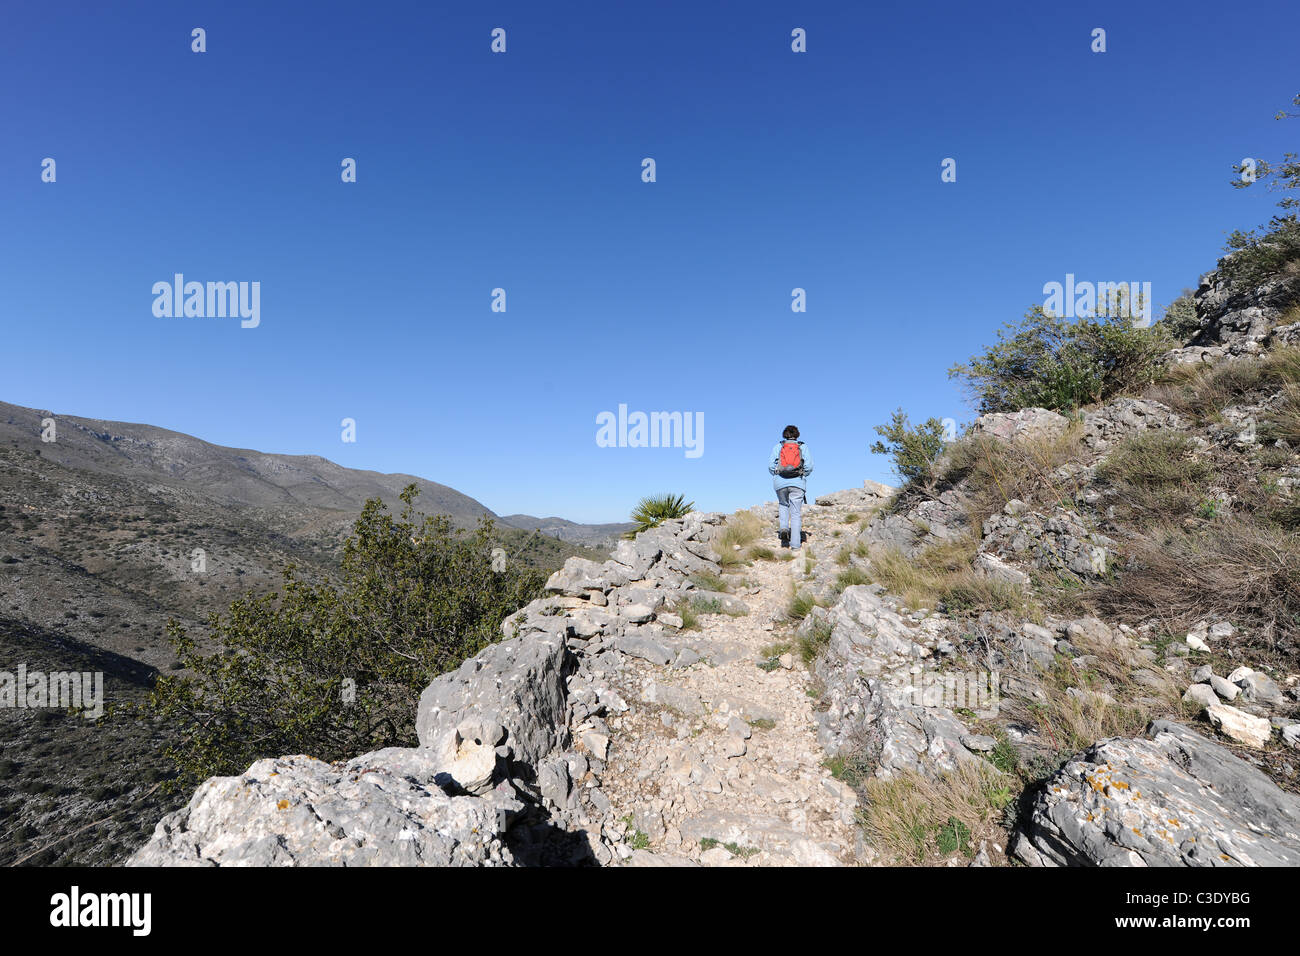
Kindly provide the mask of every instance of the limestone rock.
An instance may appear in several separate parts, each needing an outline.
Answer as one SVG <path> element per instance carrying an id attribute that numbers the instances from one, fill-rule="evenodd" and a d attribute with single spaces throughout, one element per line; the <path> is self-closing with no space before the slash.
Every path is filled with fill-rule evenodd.
<path id="1" fill-rule="evenodd" d="M 1189 866 L 1253 865 L 1266 866 L 1300 866 L 1300 799 L 1280 789 L 1262 773 L 1222 747 L 1180 725 L 1164 720 L 1153 722 L 1145 738 L 1114 738 L 1099 742 L 1048 780 L 1031 804 L 1026 823 L 1013 839 L 1012 853 L 1030 865 Z"/>
<path id="2" fill-rule="evenodd" d="M 217 865 L 270 866 L 384 866 L 393 865 L 462 866 L 511 865 L 514 858 L 502 839 L 506 828 L 523 807 L 505 784 L 485 797 L 451 796 L 433 781 L 438 768 L 428 751 L 391 749 L 359 757 L 340 769 L 305 756 L 259 760 L 240 776 L 210 778 L 200 786 L 187 806 L 162 818 L 149 841 L 127 861 L 132 866 Z"/>
<path id="3" fill-rule="evenodd" d="M 506 742 L 512 749 L 512 758 L 530 778 L 538 761 L 558 748 L 563 748 L 567 734 L 565 677 L 574 664 L 563 638 L 551 635 L 528 635 L 491 646 L 456 669 L 433 680 L 420 696 L 415 727 L 422 746 L 436 747 L 468 717 L 498 723 L 507 730 Z"/>
<path id="4" fill-rule="evenodd" d="M 625 633 L 613 640 L 611 646 L 622 653 L 663 666 L 671 664 L 674 658 L 673 654 L 667 647 L 649 638 L 634 634 Z"/>
<path id="5" fill-rule="evenodd" d="M 1203 709 L 1219 704 L 1219 699 L 1210 684 L 1204 683 L 1198 683 L 1190 686 L 1183 696 L 1182 701 L 1197 704 Z"/>
<path id="6" fill-rule="evenodd" d="M 1226 704 L 1212 705 L 1206 709 L 1206 714 L 1212 725 L 1226 736 L 1252 747 L 1263 748 L 1271 737 L 1272 729 L 1270 722 L 1266 718 L 1253 716 Z"/>

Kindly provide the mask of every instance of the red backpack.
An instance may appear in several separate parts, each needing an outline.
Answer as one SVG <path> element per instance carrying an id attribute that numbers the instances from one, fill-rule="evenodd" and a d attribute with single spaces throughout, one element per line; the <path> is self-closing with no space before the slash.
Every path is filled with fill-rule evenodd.
<path id="1" fill-rule="evenodd" d="M 781 447 L 778 463 L 778 474 L 783 478 L 801 477 L 803 473 L 803 468 L 801 448 L 801 443 L 794 441 L 784 441 Z"/>

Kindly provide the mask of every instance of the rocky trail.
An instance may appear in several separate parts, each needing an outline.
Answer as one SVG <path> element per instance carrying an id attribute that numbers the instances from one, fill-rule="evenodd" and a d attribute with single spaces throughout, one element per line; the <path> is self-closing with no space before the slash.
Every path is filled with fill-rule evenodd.
<path id="1" fill-rule="evenodd" d="M 638 847 L 711 865 L 835 865 L 852 862 L 856 794 L 825 769 L 826 755 L 818 745 L 810 685 L 812 677 L 789 641 L 792 626 L 786 612 L 797 582 L 804 581 L 807 558 L 816 560 L 830 538 L 831 515 L 816 507 L 805 509 L 809 539 L 794 560 L 759 560 L 725 577 L 749 613 L 700 615 L 698 629 L 676 633 L 677 657 L 668 667 L 636 659 L 612 680 L 629 708 L 608 720 L 611 739 L 602 789 L 633 838 L 619 848 Z M 772 548 L 777 548 L 775 519 L 770 523 Z"/>

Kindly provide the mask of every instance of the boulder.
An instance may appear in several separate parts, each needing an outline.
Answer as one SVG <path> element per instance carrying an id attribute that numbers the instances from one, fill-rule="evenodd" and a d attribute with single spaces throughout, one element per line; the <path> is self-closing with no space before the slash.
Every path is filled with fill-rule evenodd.
<path id="1" fill-rule="evenodd" d="M 568 742 L 565 679 L 574 662 L 560 636 L 534 634 L 490 646 L 455 670 L 433 680 L 420 696 L 415 727 L 422 747 L 438 747 L 467 717 L 499 724 L 506 730 L 505 744 L 511 747 L 515 771 L 522 770 L 525 778 L 531 778 L 539 761 Z"/>
<path id="2" fill-rule="evenodd" d="M 1056 437 L 1064 433 L 1069 423 L 1068 419 L 1057 413 L 1043 408 L 1027 408 L 1013 413 L 993 413 L 980 416 L 972 423 L 970 430 L 973 435 L 985 435 L 1007 441 L 1030 440 Z"/>
<path id="3" fill-rule="evenodd" d="M 552 574 L 548 579 L 546 585 L 547 590 L 574 597 L 585 597 L 591 589 L 605 590 L 608 584 L 602 573 L 602 566 L 593 561 L 575 556 L 567 559 L 563 567 Z"/>
<path id="4" fill-rule="evenodd" d="M 1270 706 L 1276 706 L 1282 704 L 1284 700 L 1282 692 L 1278 684 L 1265 674 L 1246 667 L 1239 667 L 1229 674 L 1228 681 L 1240 688 L 1243 700 Z"/>
<path id="5" fill-rule="evenodd" d="M 1231 701 L 1240 695 L 1240 688 L 1226 679 L 1218 675 L 1212 675 L 1209 680 L 1210 685 L 1216 694 L 1225 700 Z"/>
<path id="6" fill-rule="evenodd" d="M 523 807 L 507 783 L 481 797 L 450 795 L 434 781 L 441 768 L 432 750 L 392 748 L 357 757 L 341 768 L 303 755 L 256 761 L 243 775 L 211 778 L 200 785 L 186 807 L 169 814 L 158 823 L 150 840 L 128 860 L 127 866 L 415 866 L 475 866 L 512 865 L 513 857 L 502 837 Z"/>
<path id="7" fill-rule="evenodd" d="M 1113 738 L 1099 742 L 1047 780 L 1035 797 L 1011 845 L 1012 854 L 1030 865 L 1181 866 L 1257 865 L 1262 866 L 1300 866 L 1300 798 L 1281 790 L 1268 777 L 1221 746 L 1174 722 L 1154 721 L 1144 738 Z"/>
<path id="8" fill-rule="evenodd" d="M 673 662 L 674 656 L 670 650 L 662 644 L 648 637 L 632 633 L 624 633 L 613 640 L 610 645 L 616 650 L 624 654 L 651 662 L 662 666 L 666 666 Z"/>
<path id="9" fill-rule="evenodd" d="M 644 701 L 664 707 L 686 716 L 704 716 L 707 710 L 698 694 L 684 688 L 652 681 L 643 692 L 642 697 Z"/>
<path id="10" fill-rule="evenodd" d="M 1031 578 L 1027 573 L 1006 563 L 1003 559 L 994 554 L 986 552 L 981 552 L 976 555 L 973 564 L 975 570 L 985 576 L 1019 586 L 1026 586 L 1030 584 Z"/>
<path id="11" fill-rule="evenodd" d="M 1153 429 L 1178 429 L 1184 427 L 1182 419 L 1170 408 L 1156 401 L 1131 398 L 1114 399 L 1095 411 L 1084 412 L 1083 436 L 1085 444 L 1094 449 L 1104 448 L 1118 440 L 1138 432 Z"/>

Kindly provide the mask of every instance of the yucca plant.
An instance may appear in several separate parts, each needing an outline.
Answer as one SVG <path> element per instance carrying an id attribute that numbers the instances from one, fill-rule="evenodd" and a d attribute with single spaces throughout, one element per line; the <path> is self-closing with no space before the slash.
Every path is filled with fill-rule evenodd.
<path id="1" fill-rule="evenodd" d="M 625 537 L 634 538 L 638 533 L 659 526 L 662 522 L 683 517 L 693 510 L 694 502 L 686 502 L 684 496 L 666 494 L 645 497 L 640 500 L 630 516 L 630 520 L 636 523 L 637 527 L 626 533 Z"/>

